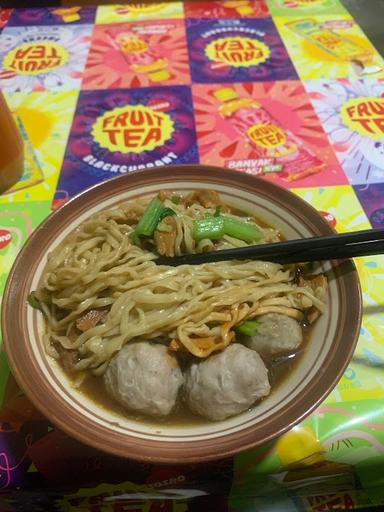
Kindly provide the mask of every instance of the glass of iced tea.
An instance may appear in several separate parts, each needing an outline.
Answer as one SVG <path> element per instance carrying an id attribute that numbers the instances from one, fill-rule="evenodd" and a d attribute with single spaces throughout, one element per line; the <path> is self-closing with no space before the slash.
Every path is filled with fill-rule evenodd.
<path id="1" fill-rule="evenodd" d="M 22 138 L 11 112 L 0 90 L 0 193 L 4 192 L 17 182 L 23 174 L 24 160 L 24 146 Z"/>

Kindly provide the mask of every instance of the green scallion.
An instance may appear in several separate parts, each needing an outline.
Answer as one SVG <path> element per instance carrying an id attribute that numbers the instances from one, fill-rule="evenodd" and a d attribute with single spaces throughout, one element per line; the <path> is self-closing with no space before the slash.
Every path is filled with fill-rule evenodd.
<path id="1" fill-rule="evenodd" d="M 258 327 L 258 322 L 255 320 L 247 320 L 235 327 L 235 332 L 243 334 L 249 336 L 253 336 L 257 333 Z"/>
<path id="2" fill-rule="evenodd" d="M 176 212 L 170 208 L 166 207 L 165 206 L 162 212 L 161 212 L 159 221 L 160 221 L 169 216 L 173 216 L 176 215 Z"/>
<path id="3" fill-rule="evenodd" d="M 156 197 L 150 201 L 145 210 L 143 214 L 135 228 L 132 234 L 132 239 L 136 244 L 136 242 L 140 236 L 151 236 L 154 232 L 161 218 L 162 214 L 166 209 L 161 201 Z"/>
<path id="4" fill-rule="evenodd" d="M 215 210 L 214 217 L 220 217 L 221 213 L 222 206 L 221 205 L 217 205 Z"/>
<path id="5" fill-rule="evenodd" d="M 262 232 L 253 224 L 235 219 L 230 217 L 224 217 L 224 234 L 244 241 L 248 243 L 254 242 L 260 240 L 262 237 Z"/>
<path id="6" fill-rule="evenodd" d="M 198 242 L 202 240 L 202 239 L 217 240 L 223 237 L 224 233 L 224 222 L 223 217 L 211 217 L 213 216 L 200 220 L 195 220 L 193 226 L 193 239 Z"/>

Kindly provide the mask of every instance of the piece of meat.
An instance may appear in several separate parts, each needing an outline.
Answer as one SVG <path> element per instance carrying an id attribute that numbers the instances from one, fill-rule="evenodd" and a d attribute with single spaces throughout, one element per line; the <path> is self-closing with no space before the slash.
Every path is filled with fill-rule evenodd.
<path id="1" fill-rule="evenodd" d="M 172 195 L 173 195 L 171 191 L 160 190 L 157 196 L 159 200 L 163 202 L 167 199 L 170 199 Z"/>
<path id="2" fill-rule="evenodd" d="M 171 216 L 167 216 L 162 222 L 171 228 L 171 231 L 168 232 L 156 230 L 154 234 L 154 239 L 156 247 L 158 254 L 170 257 L 173 257 L 175 254 L 175 242 L 177 233 L 176 230 L 176 220 Z"/>
<path id="3" fill-rule="evenodd" d="M 66 349 L 57 341 L 54 345 L 56 350 L 59 355 L 60 360 L 61 364 L 65 371 L 71 372 L 76 364 L 79 360 L 79 355 L 77 350 Z"/>
<path id="4" fill-rule="evenodd" d="M 109 310 L 107 309 L 91 309 L 79 318 L 76 322 L 76 326 L 80 331 L 84 332 L 94 327 L 99 323 L 106 318 Z"/>
<path id="5" fill-rule="evenodd" d="M 129 344 L 123 347 L 111 361 L 104 375 L 104 382 L 108 393 L 129 410 L 155 417 L 160 417 L 168 415 L 176 404 L 178 393 L 183 381 L 183 376 L 177 360 L 173 355 L 169 353 L 167 347 L 161 344 L 142 341 Z"/>
<path id="6" fill-rule="evenodd" d="M 208 358 L 201 362 L 192 364 L 186 373 L 185 388 L 185 399 L 191 410 L 202 416 L 211 420 L 222 420 L 245 411 L 258 400 L 268 395 L 270 391 L 270 387 L 267 370 L 262 360 L 258 354 L 240 344 L 236 343 L 229 346 L 221 352 Z"/>
<path id="7" fill-rule="evenodd" d="M 131 211 L 126 213 L 124 219 L 126 224 L 130 225 L 130 226 L 134 225 L 138 223 L 140 217 L 139 213 L 134 211 Z"/>
<path id="8" fill-rule="evenodd" d="M 230 208 L 224 205 L 218 193 L 214 191 L 204 189 L 202 190 L 194 191 L 184 198 L 183 202 L 185 206 L 190 206 L 197 203 L 201 205 L 206 208 L 215 208 L 218 206 L 222 206 L 221 211 L 224 213 L 230 213 Z"/>
<path id="9" fill-rule="evenodd" d="M 266 358 L 280 354 L 292 352 L 296 350 L 302 342 L 303 338 L 301 326 L 296 320 L 285 315 L 276 313 L 270 313 L 256 317 L 257 323 L 257 333 L 253 336 L 245 336 L 240 338 L 248 348 L 254 350 L 262 356 Z"/>

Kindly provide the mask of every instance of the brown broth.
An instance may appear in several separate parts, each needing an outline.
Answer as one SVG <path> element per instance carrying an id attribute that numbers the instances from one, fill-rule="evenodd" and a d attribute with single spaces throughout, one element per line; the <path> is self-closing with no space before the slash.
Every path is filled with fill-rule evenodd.
<path id="1" fill-rule="evenodd" d="M 97 404 L 106 410 L 136 421 L 153 426 L 188 426 L 201 425 L 211 421 L 204 418 L 192 412 L 187 406 L 180 396 L 176 407 L 168 417 L 153 419 L 147 416 L 131 412 L 125 408 L 108 394 L 104 386 L 102 378 L 88 374 L 80 389 L 81 392 Z M 269 371 L 269 379 L 271 387 L 271 391 L 270 396 L 278 390 L 284 383 L 286 377 L 294 370 L 300 359 L 300 355 L 305 349 L 311 334 L 312 326 L 303 326 L 303 341 L 298 352 L 277 357 L 273 360 L 266 360 L 265 363 Z M 257 406 L 256 402 L 249 410 Z"/>
<path id="2" fill-rule="evenodd" d="M 109 411 L 133 420 L 153 426 L 169 425 L 174 426 L 179 426 L 198 425 L 205 424 L 210 421 L 192 412 L 187 406 L 180 396 L 176 407 L 168 417 L 155 419 L 129 411 L 113 398 L 109 396 L 104 386 L 102 378 L 88 374 L 85 380 L 80 387 L 80 391 L 98 405 Z M 303 326 L 303 341 L 298 352 L 277 358 L 274 360 L 268 360 L 264 361 L 269 371 L 269 378 L 271 386 L 271 392 L 269 396 L 275 392 L 284 384 L 284 380 L 288 375 L 296 366 L 300 358 L 300 353 L 304 350 L 310 336 L 311 327 Z M 231 213 L 246 218 L 254 220 L 261 228 L 266 229 L 273 227 L 261 219 L 231 207 Z M 279 240 L 285 240 L 285 237 L 279 232 Z M 257 406 L 256 402 L 249 410 Z"/>

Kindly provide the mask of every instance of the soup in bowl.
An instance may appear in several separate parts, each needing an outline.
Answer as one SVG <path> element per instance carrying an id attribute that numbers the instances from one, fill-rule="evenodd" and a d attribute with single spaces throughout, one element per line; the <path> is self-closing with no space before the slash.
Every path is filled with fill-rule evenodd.
<path id="1" fill-rule="evenodd" d="M 117 455 L 159 462 L 191 462 L 225 457 L 266 441 L 286 431 L 312 411 L 334 387 L 352 355 L 359 333 L 361 301 L 357 274 L 352 261 L 332 261 L 310 265 L 285 265 L 256 261 L 230 261 L 173 267 L 156 263 L 156 258 L 322 235 L 333 233 L 330 227 L 314 209 L 289 192 L 260 179 L 229 170 L 203 166 L 176 166 L 127 175 L 101 184 L 78 196 L 48 218 L 33 234 L 21 252 L 10 275 L 4 301 L 3 324 L 6 349 L 15 377 L 37 407 L 53 422 L 77 439 Z"/>

